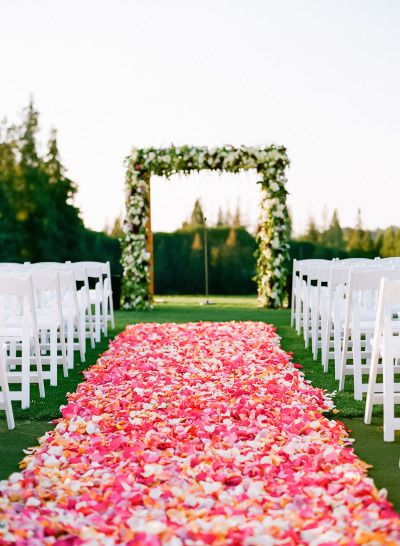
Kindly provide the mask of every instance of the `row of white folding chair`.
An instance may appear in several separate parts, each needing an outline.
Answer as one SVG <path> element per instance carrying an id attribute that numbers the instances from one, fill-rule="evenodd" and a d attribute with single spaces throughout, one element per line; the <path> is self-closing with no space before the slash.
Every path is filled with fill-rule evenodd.
<path id="1" fill-rule="evenodd" d="M 91 261 L 79 262 L 68 262 L 64 263 L 74 270 L 77 281 L 83 282 L 83 286 L 80 292 L 80 303 L 85 309 L 87 316 L 86 324 L 87 328 L 87 336 L 90 337 L 92 348 L 94 347 L 94 340 L 100 341 L 101 331 L 107 336 L 108 324 L 109 321 L 113 329 L 115 325 L 112 294 L 111 271 L 109 262 L 104 263 Z M 48 262 L 46 263 L 39 263 L 34 265 L 41 268 L 63 266 L 64 264 L 56 262 Z M 95 281 L 95 288 L 90 290 L 89 283 L 90 278 Z M 92 316 L 92 304 L 94 307 L 94 316 Z"/>
<path id="2" fill-rule="evenodd" d="M 306 296 L 307 286 L 304 269 L 310 266 L 316 266 L 332 263 L 327 260 L 312 259 L 312 260 L 295 260 L 293 262 L 292 285 L 291 324 L 293 328 L 294 325 L 299 336 L 304 325 L 304 312 L 307 305 L 303 305 Z"/>
<path id="3" fill-rule="evenodd" d="M 100 335 L 101 329 L 106 336 L 108 323 L 111 322 L 111 326 L 115 327 L 112 293 L 111 276 L 110 263 L 95 262 L 77 262 L 76 263 L 66 262 L 67 266 L 74 271 L 76 281 L 84 283 L 78 294 L 78 298 L 79 304 L 85 316 L 85 322 L 86 336 L 90 338 L 92 349 L 95 341 L 100 341 Z M 66 264 L 57 262 L 41 262 L 34 264 L 26 263 L 24 264 L 0 264 L 0 271 L 2 266 L 29 269 L 36 268 L 41 270 L 56 269 L 64 268 Z M 96 284 L 94 289 L 89 289 L 89 279 L 94 279 Z M 94 307 L 94 317 L 92 313 L 92 304 Z"/>
<path id="4" fill-rule="evenodd" d="M 291 320 L 291 325 L 296 327 L 297 334 L 301 334 L 301 330 L 304 326 L 304 314 L 308 312 L 307 307 L 304 303 L 304 299 L 307 298 L 307 274 L 314 268 L 316 268 L 334 265 L 342 266 L 359 265 L 370 263 L 374 260 L 366 258 L 350 258 L 341 260 L 335 259 L 331 260 L 319 259 L 293 260 L 292 288 L 292 297 Z"/>
<path id="5" fill-rule="evenodd" d="M 364 421 L 370 425 L 374 405 L 383 403 L 384 420 L 384 441 L 395 441 L 395 430 L 400 430 L 400 418 L 395 416 L 395 406 L 400 404 L 400 383 L 395 383 L 395 374 L 400 372 L 400 338 L 399 334 L 400 328 L 399 312 L 400 302 L 400 280 L 390 280 L 385 277 L 381 279 L 378 299 L 377 314 L 372 342 L 372 351 Z M 377 383 L 377 375 L 381 367 L 384 379 L 381 384 Z M 378 364 L 381 359 L 382 365 Z"/>
<path id="6" fill-rule="evenodd" d="M 321 281 L 327 282 L 330 287 L 328 300 L 336 312 L 331 309 L 329 314 L 332 331 L 336 332 L 335 345 L 341 349 L 337 352 L 340 356 L 340 387 L 343 388 L 345 375 L 354 375 L 355 397 L 361 400 L 362 394 L 368 389 L 365 418 L 366 424 L 371 421 L 373 404 L 384 404 L 384 440 L 394 441 L 394 431 L 400 429 L 400 418 L 396 418 L 394 412 L 395 404 L 400 404 L 400 383 L 394 383 L 394 373 L 400 373 L 400 322 L 399 318 L 400 298 L 400 282 L 399 259 L 376 260 L 363 268 L 356 267 L 345 268 L 338 266 L 319 268 L 319 274 L 313 273 L 309 275 L 314 281 L 318 276 L 317 287 L 321 286 Z M 381 289 L 379 297 L 378 310 L 376 310 L 376 292 L 380 281 Z M 369 371 L 369 385 L 363 383 L 362 374 Z M 383 383 L 377 383 L 377 374 L 383 370 Z M 375 330 L 372 342 L 372 356 L 369 348 L 373 326 Z M 332 297 L 337 287 L 340 295 L 336 298 Z M 387 291 L 384 295 L 382 285 L 385 285 Z M 381 357 L 383 365 L 377 364 Z M 351 366 L 348 360 L 354 361 Z M 343 341 L 343 352 L 341 347 Z"/>
<path id="7" fill-rule="evenodd" d="M 78 291 L 78 302 L 80 310 L 80 316 L 82 321 L 82 325 L 86 337 L 90 340 L 91 348 L 94 348 L 95 344 L 94 329 L 94 321 L 90 302 L 89 283 L 87 272 L 85 267 L 75 266 L 68 264 L 56 262 L 40 262 L 32 264 L 24 264 L 31 271 L 35 270 L 46 271 L 56 271 L 60 272 L 69 271 L 73 271 L 76 283 L 77 282 L 84 284 Z"/>
<path id="8" fill-rule="evenodd" d="M 111 275 L 110 262 L 103 263 L 101 262 L 85 261 L 87 262 L 74 262 L 76 263 L 66 262 L 74 268 L 85 268 L 87 275 L 89 279 L 94 279 L 96 284 L 94 289 L 89 289 L 90 302 L 95 307 L 95 333 L 96 341 L 100 341 L 100 330 L 102 330 L 104 335 L 107 335 L 109 321 L 113 329 L 115 327 L 114 316 L 112 293 Z"/>
<path id="9" fill-rule="evenodd" d="M 0 264 L 0 275 L 24 276 L 29 275 L 31 283 L 31 296 L 37 315 L 36 320 L 31 316 L 16 313 L 8 317 L 8 330 L 2 332 L 8 343 L 8 362 L 10 382 L 21 383 L 21 391 L 12 391 L 11 395 L 12 399 L 19 400 L 24 408 L 29 407 L 30 399 L 30 384 L 38 381 L 41 396 L 45 396 L 43 379 L 50 379 L 51 385 L 57 385 L 57 364 L 63 364 L 64 375 L 68 375 L 68 369 L 73 367 L 73 350 L 80 349 L 81 359 L 85 359 L 84 328 L 88 326 L 88 336 L 94 344 L 92 331 L 91 306 L 90 302 L 94 303 L 97 316 L 102 313 L 100 320 L 94 320 L 99 337 L 100 323 L 106 334 L 108 319 L 114 326 L 110 269 L 109 263 L 105 264 L 88 262 L 73 264 L 48 263 L 32 264 Z M 96 287 L 90 294 L 87 279 L 87 269 L 91 277 L 97 277 Z M 83 280 L 83 287 L 77 299 L 76 280 Z M 21 335 L 22 330 L 17 328 L 21 322 L 31 325 L 25 329 L 26 336 Z M 42 370 L 42 364 L 50 364 L 49 370 Z M 31 363 L 36 363 L 36 372 L 31 369 Z M 65 348 L 65 332 L 67 336 L 67 352 Z M 42 356 L 49 348 L 50 356 Z M 22 356 L 17 359 L 17 347 Z M 24 305 L 26 311 L 33 306 Z M 57 355 L 60 348 L 62 355 Z M 21 364 L 16 372 L 18 362 Z M 66 354 L 68 358 L 68 367 L 66 361 Z M 103 274 L 106 280 L 103 284 Z M 9 299 L 13 294 L 7 294 Z M 88 315 L 85 321 L 86 311 Z"/>
<path id="10" fill-rule="evenodd" d="M 385 275 L 392 279 L 400 279 L 399 263 L 393 262 L 388 270 L 388 262 L 380 263 L 374 261 L 366 266 L 362 264 L 352 264 L 351 268 L 344 267 L 340 264 L 304 270 L 308 276 L 308 285 L 312 281 L 316 281 L 317 285 L 311 291 L 310 305 L 311 319 L 311 331 L 314 359 L 316 359 L 319 342 L 322 346 L 322 363 L 326 372 L 328 368 L 328 362 L 332 357 L 335 362 L 335 377 L 340 380 L 340 389 L 344 389 L 344 375 L 354 375 L 354 395 L 357 400 L 362 399 L 362 392 L 366 392 L 366 386 L 362 381 L 362 374 L 368 372 L 370 352 L 368 342 L 372 332 L 376 313 L 376 305 L 377 293 L 380 279 Z M 351 346 L 348 338 L 351 332 Z M 360 359 L 366 360 L 362 366 Z M 327 288 L 321 286 L 327 282 Z M 356 293 L 359 299 L 354 299 Z M 362 306 L 357 304 L 363 302 Z"/>
<path id="11" fill-rule="evenodd" d="M 322 330 L 322 363 L 325 371 L 327 371 L 330 360 L 334 359 L 335 375 L 335 379 L 340 379 L 340 373 L 342 357 L 342 350 L 345 316 L 346 305 L 348 298 L 348 281 L 352 271 L 361 271 L 374 270 L 381 271 L 389 264 L 376 260 L 369 262 L 353 262 L 350 267 L 340 262 L 337 266 L 335 264 L 331 269 L 328 284 L 328 292 L 327 311 L 325 317 L 325 324 Z M 370 318 L 373 317 L 374 311 L 370 309 Z M 320 278 L 326 273 L 322 272 Z M 383 273 L 377 273 L 378 277 Z"/>
<path id="12" fill-rule="evenodd" d="M 296 317 L 297 331 L 302 328 L 306 348 L 311 337 L 314 361 L 318 356 L 318 350 L 322 348 L 322 363 L 326 372 L 329 360 L 334 359 L 335 363 L 335 376 L 339 380 L 342 336 L 346 290 L 349 268 L 382 267 L 383 263 L 366 259 L 348 259 L 341 261 L 307 260 L 297 265 L 299 273 L 296 280 L 297 290 L 294 300 L 299 302 L 296 309 Z"/>
<path id="13" fill-rule="evenodd" d="M 367 383 L 363 383 L 363 376 L 369 372 L 371 352 L 371 341 L 375 326 L 377 312 L 378 292 L 382 278 L 390 280 L 400 280 L 400 268 L 393 265 L 389 267 L 377 267 L 373 269 L 352 269 L 349 273 L 346 295 L 346 304 L 344 320 L 342 349 L 341 354 L 339 390 L 343 390 L 346 376 L 352 375 L 354 379 L 354 398 L 361 401 L 363 393 L 367 392 Z"/>
<path id="14" fill-rule="evenodd" d="M 42 262 L 34 264 L 27 263 L 23 264 L 16 264 L 20 266 L 12 270 L 16 273 L 27 274 L 33 274 L 37 277 L 40 274 L 57 274 L 60 285 L 62 309 L 65 326 L 67 328 L 68 360 L 68 368 L 72 368 L 74 360 L 73 355 L 73 350 L 80 350 L 81 360 L 85 361 L 85 345 L 84 341 L 85 335 L 90 338 L 92 349 L 94 346 L 94 339 L 90 305 L 88 303 L 89 297 L 88 292 L 89 290 L 86 272 L 83 268 L 73 268 L 63 263 L 51 262 Z M 83 286 L 80 291 L 76 291 L 76 281 L 83 281 Z"/>
<path id="15" fill-rule="evenodd" d="M 23 408 L 29 407 L 30 397 L 30 383 L 35 381 L 36 374 L 32 371 L 30 364 L 35 363 L 42 379 L 50 379 L 50 385 L 57 385 L 57 366 L 62 363 L 64 375 L 68 375 L 68 369 L 73 367 L 75 349 L 80 350 L 81 360 L 85 359 L 85 348 L 84 337 L 77 299 L 74 273 L 70 270 L 61 271 L 53 270 L 42 271 L 27 267 L 14 271 L 12 275 L 0 272 L 0 287 L 4 298 L 14 298 L 13 306 L 2 305 L 1 311 L 4 318 L 0 337 L 8 343 L 9 354 L 7 360 L 10 382 L 21 382 L 21 391 L 12 391 L 12 399 L 20 400 Z M 25 298 L 29 302 L 25 306 L 18 303 Z M 40 383 L 41 395 L 44 396 L 44 385 Z M 49 370 L 42 370 L 42 364 L 49 365 Z M 24 294 L 21 293 L 20 283 L 24 284 Z M 14 371 L 19 363 L 18 373 Z M 14 290 L 13 285 L 15 289 L 20 288 L 20 293 Z M 65 334 L 68 340 L 65 345 Z M 21 329 L 25 323 L 25 330 Z"/>
<path id="16" fill-rule="evenodd" d="M 305 346 L 307 349 L 310 337 L 312 338 L 314 359 L 316 359 L 318 348 L 315 336 L 317 332 L 315 321 L 315 315 L 321 315 L 320 310 L 316 308 L 320 305 L 326 306 L 330 276 L 330 272 L 332 268 L 338 268 L 349 267 L 349 265 L 363 264 L 371 261 L 365 260 L 346 259 L 341 261 L 335 260 L 303 260 L 294 264 L 293 281 L 293 307 L 292 311 L 298 335 L 303 331 Z M 319 329 L 321 336 L 323 329 L 320 324 Z"/>

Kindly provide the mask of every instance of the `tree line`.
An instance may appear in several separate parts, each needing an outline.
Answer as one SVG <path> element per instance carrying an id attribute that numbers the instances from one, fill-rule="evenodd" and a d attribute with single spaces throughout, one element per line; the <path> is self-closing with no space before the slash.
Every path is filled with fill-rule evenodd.
<path id="1" fill-rule="evenodd" d="M 23 111 L 20 123 L 12 125 L 5 120 L 0 124 L 0 262 L 15 262 L 101 260 L 110 259 L 114 270 L 120 271 L 118 243 L 107 235 L 90 230 L 85 227 L 78 208 L 74 204 L 78 186 L 66 174 L 66 169 L 60 159 L 56 129 L 52 130 L 44 153 L 40 153 L 41 145 L 38 139 L 39 125 L 39 114 L 31 100 Z"/>
<path id="2" fill-rule="evenodd" d="M 338 212 L 335 208 L 328 226 L 319 229 L 314 219 L 310 216 L 305 233 L 299 237 L 299 241 L 305 241 L 328 248 L 333 248 L 347 252 L 349 256 L 361 256 L 372 257 L 379 256 L 383 257 L 400 256 L 400 229 L 395 226 L 391 226 L 385 229 L 369 230 L 363 228 L 362 218 L 360 209 L 358 209 L 355 225 L 354 227 L 341 227 Z"/>

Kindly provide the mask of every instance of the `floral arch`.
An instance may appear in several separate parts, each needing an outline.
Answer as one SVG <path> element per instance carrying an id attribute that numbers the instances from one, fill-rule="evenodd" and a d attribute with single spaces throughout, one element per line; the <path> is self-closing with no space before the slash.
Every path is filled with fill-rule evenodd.
<path id="1" fill-rule="evenodd" d="M 289 163 L 285 148 L 274 145 L 262 148 L 225 146 L 217 148 L 183 146 L 179 147 L 134 149 L 126 161 L 126 212 L 123 229 L 123 263 L 124 273 L 122 291 L 122 301 L 124 309 L 147 309 L 151 307 L 153 295 L 153 273 L 152 236 L 150 218 L 150 180 L 152 175 L 169 177 L 176 173 L 188 174 L 194 171 L 209 170 L 237 173 L 242 170 L 256 170 L 261 186 L 260 211 L 257 238 L 258 245 L 257 266 L 258 302 L 260 306 L 278 308 L 286 303 L 286 287 L 289 246 L 290 223 L 286 200 L 286 169 Z"/>

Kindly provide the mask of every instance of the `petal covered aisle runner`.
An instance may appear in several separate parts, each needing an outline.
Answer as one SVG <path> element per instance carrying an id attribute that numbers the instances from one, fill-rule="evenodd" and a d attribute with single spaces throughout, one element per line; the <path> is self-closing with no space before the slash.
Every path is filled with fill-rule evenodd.
<path id="1" fill-rule="evenodd" d="M 41 438 L 41 445 L 24 459 L 22 472 L 14 474 L 0 485 L 0 544 L 73 546 L 126 544 L 130 546 L 233 545 L 261 546 L 278 545 L 395 545 L 400 543 L 400 519 L 366 474 L 366 465 L 355 456 L 343 425 L 322 416 L 333 404 L 322 392 L 309 384 L 281 348 L 274 329 L 262 323 L 143 324 L 129 327 L 112 342 L 111 347 L 85 375 L 87 380 L 72 394 L 54 431 Z"/>

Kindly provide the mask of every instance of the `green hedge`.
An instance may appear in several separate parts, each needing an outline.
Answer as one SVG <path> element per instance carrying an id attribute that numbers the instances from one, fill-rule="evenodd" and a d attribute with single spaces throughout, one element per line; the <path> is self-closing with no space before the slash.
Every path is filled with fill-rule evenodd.
<path id="1" fill-rule="evenodd" d="M 154 233 L 154 244 L 155 292 L 159 294 L 193 294 L 204 293 L 205 289 L 204 272 L 204 232 L 200 227 L 192 230 L 182 230 L 172 233 Z M 255 238 L 242 228 L 234 229 L 221 227 L 208 229 L 209 291 L 213 294 L 250 294 L 256 292 L 256 283 L 251 279 L 255 274 L 255 263 L 254 252 L 256 248 Z"/>

